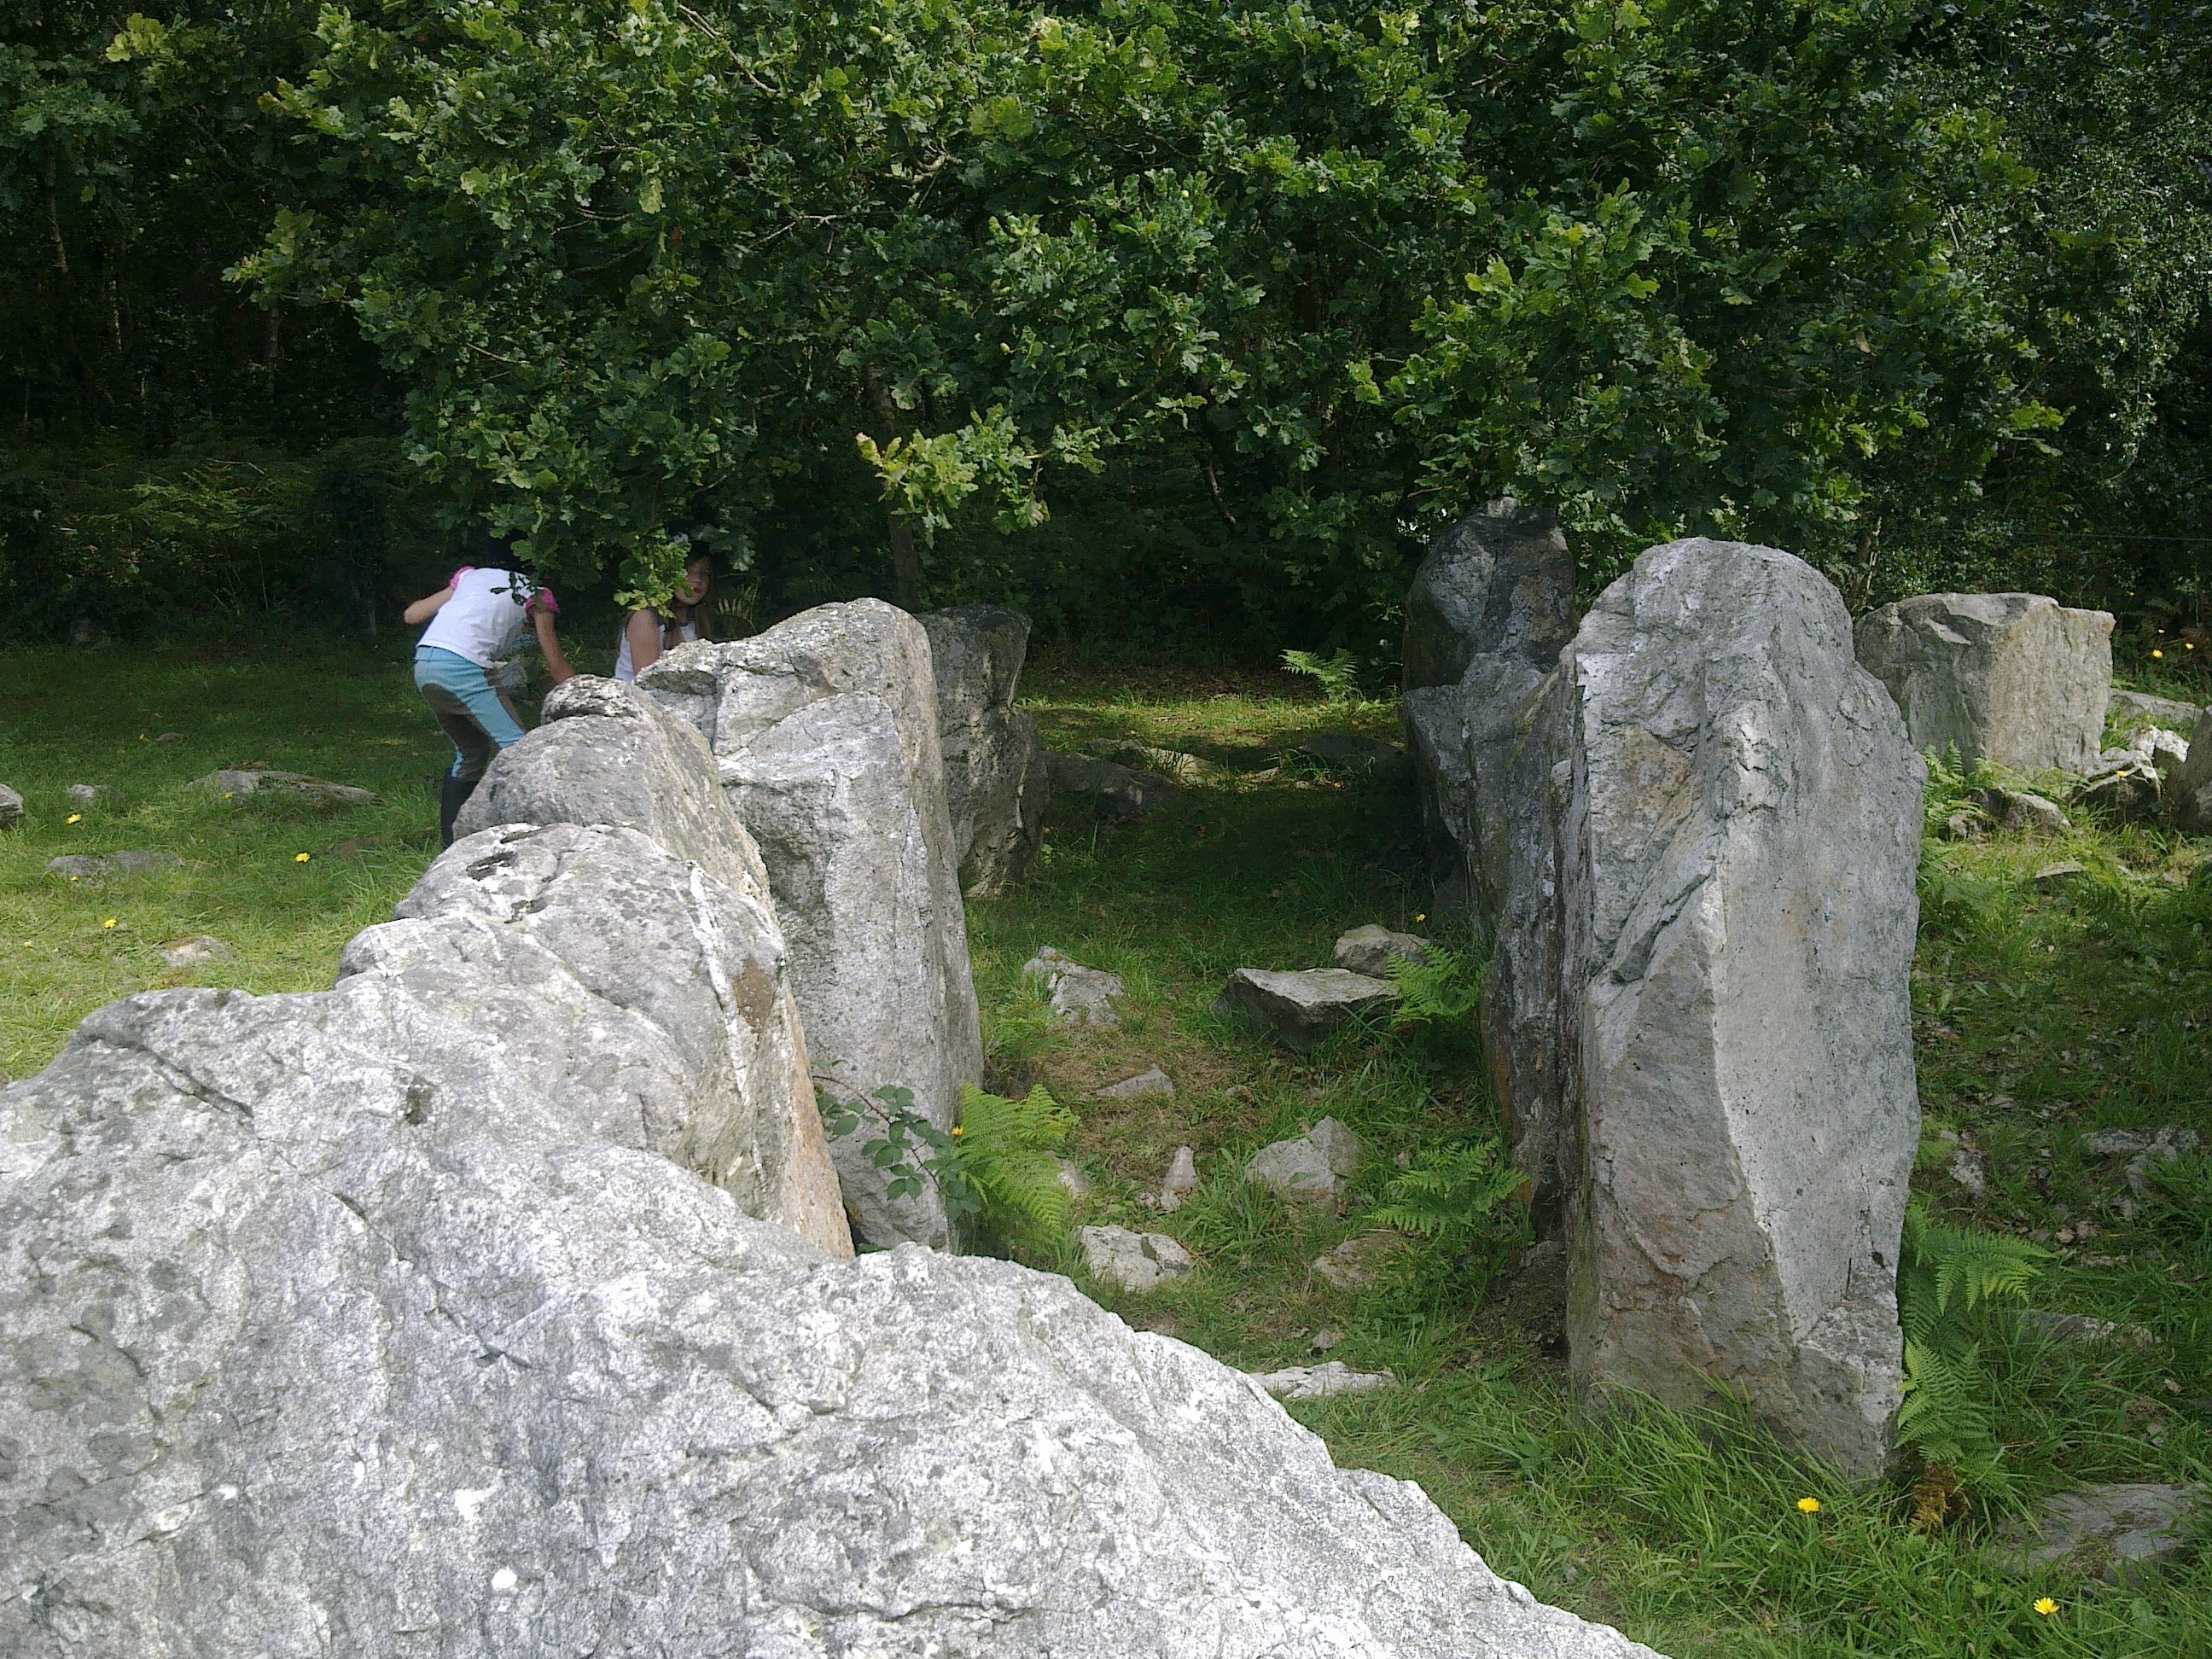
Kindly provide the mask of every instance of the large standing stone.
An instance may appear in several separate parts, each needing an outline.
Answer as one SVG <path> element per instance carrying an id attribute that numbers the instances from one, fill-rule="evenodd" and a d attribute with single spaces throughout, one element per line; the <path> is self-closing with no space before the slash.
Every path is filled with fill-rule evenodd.
<path id="1" fill-rule="evenodd" d="M 1249 1381 L 1180 1342 L 1127 1328 L 1054 1275 L 912 1249 L 838 1261 L 662 1153 L 702 1153 L 717 1167 L 715 1028 L 732 1018 L 708 959 L 740 986 L 743 953 L 684 922 L 699 882 L 726 915 L 735 896 L 634 830 L 565 825 L 478 833 L 452 848 L 410 901 L 410 918 L 362 937 L 331 993 L 262 998 L 208 989 L 150 993 L 94 1015 L 43 1076 L 0 1093 L 0 1644 L 15 1659 L 135 1654 L 719 1654 L 1094 1659 L 1651 1658 L 1648 1651 L 1494 1577 L 1413 1484 L 1333 1467 L 1322 1445 Z"/>
<path id="2" fill-rule="evenodd" d="M 1437 537 L 1418 569 L 1406 601 L 1403 718 L 1431 839 L 1452 849 L 1452 860 L 1462 878 L 1479 882 L 1484 813 L 1495 818 L 1510 807 L 1497 791 L 1500 748 L 1516 709 L 1550 667 L 1574 632 L 1575 564 L 1563 533 L 1550 514 L 1506 497 L 1462 517 Z"/>
<path id="3" fill-rule="evenodd" d="M 1049 795 L 1049 779 L 1035 717 L 1013 704 L 1031 626 L 1027 617 L 1011 610 L 979 605 L 920 616 L 929 639 L 937 692 L 948 811 L 962 883 L 970 897 L 995 897 L 1027 867 L 1040 844 Z"/>
<path id="4" fill-rule="evenodd" d="M 1942 753 L 1954 744 L 1963 762 L 1987 760 L 2021 771 L 2051 767 L 2083 774 L 2100 750 L 2112 679 L 2111 613 L 2061 607 L 2049 597 L 2022 593 L 1971 594 L 1925 594 L 1882 606 L 1859 619 L 1855 632 L 1858 662 L 1886 684 L 1902 711 L 1915 748 Z"/>
<path id="5" fill-rule="evenodd" d="M 1576 1052 L 1562 1065 L 1581 1107 L 1569 1148 L 1570 1336 L 1574 1369 L 1585 1382 L 1690 1404 L 1721 1386 L 1848 1473 L 1871 1474 L 1884 1463 L 1899 1390 L 1901 1346 L 1894 1300 L 1896 1252 L 1918 1127 L 1909 1000 L 1923 772 L 1892 702 L 1853 659 L 1850 621 L 1835 588 L 1800 560 L 1768 548 L 1696 539 L 1649 549 L 1586 617 L 1547 700 L 1568 795 L 1560 837 L 1566 931 L 1562 981 Z"/>
<path id="6" fill-rule="evenodd" d="M 927 636 L 915 619 L 879 600 L 819 606 L 740 642 L 682 645 L 640 676 L 638 684 L 690 720 L 709 743 L 732 804 L 758 843 L 790 951 L 795 992 L 814 1068 L 830 1085 L 862 1097 L 894 1085 L 911 1091 L 917 1112 L 941 1129 L 956 1122 L 964 1087 L 981 1079 L 981 1042 L 939 734 L 939 707 Z M 870 1244 L 949 1242 L 949 1230 L 937 1194 L 891 1198 L 887 1176 L 861 1150 L 867 1135 L 850 1134 L 831 1146 L 860 1237 Z"/>

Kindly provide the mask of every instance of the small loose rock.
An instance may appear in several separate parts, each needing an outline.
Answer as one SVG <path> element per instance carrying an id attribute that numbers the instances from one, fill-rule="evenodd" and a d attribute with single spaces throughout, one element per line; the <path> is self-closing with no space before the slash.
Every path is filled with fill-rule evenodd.
<path id="1" fill-rule="evenodd" d="M 1337 1290 L 1358 1289 L 1372 1282 L 1384 1273 L 1393 1260 L 1403 1255 L 1411 1246 L 1403 1234 L 1379 1231 L 1347 1239 L 1309 1264 L 1313 1275 Z"/>
<path id="2" fill-rule="evenodd" d="M 1336 939 L 1332 955 L 1334 968 L 1378 979 L 1387 979 L 1398 962 L 1425 963 L 1434 948 L 1431 941 L 1416 935 L 1395 932 L 1376 924 L 1369 924 L 1346 932 Z"/>
<path id="3" fill-rule="evenodd" d="M 1168 1213 L 1177 1210 L 1199 1184 L 1194 1148 L 1186 1146 L 1177 1147 L 1172 1158 L 1156 1203 L 1158 1209 Z"/>
<path id="4" fill-rule="evenodd" d="M 0 785 L 0 832 L 15 828 L 24 816 L 24 805 L 21 795 L 12 788 Z"/>
<path id="5" fill-rule="evenodd" d="M 230 947 L 220 939 L 203 934 L 180 940 L 161 948 L 161 954 L 172 968 L 182 969 L 228 957 L 232 954 Z"/>
<path id="6" fill-rule="evenodd" d="M 1982 793 L 1981 805 L 1990 819 L 2004 830 L 2033 835 L 2060 835 L 2072 828 L 2063 810 L 2046 797 L 2030 792 L 1994 787 Z"/>
<path id="7" fill-rule="evenodd" d="M 1176 1092 L 1174 1083 L 1161 1068 L 1156 1065 L 1143 1072 L 1095 1091 L 1098 1097 L 1121 1100 L 1155 1098 L 1172 1098 Z"/>
<path id="8" fill-rule="evenodd" d="M 1255 1383 L 1272 1397 L 1285 1401 L 1323 1399 L 1346 1394 L 1370 1392 L 1394 1388 L 1397 1381 L 1391 1372 L 1359 1372 L 1339 1361 L 1328 1361 L 1311 1367 L 1292 1367 L 1262 1374 L 1251 1374 Z"/>
<path id="9" fill-rule="evenodd" d="M 1078 1230 L 1078 1242 L 1083 1251 L 1086 1270 L 1099 1283 L 1134 1292 L 1148 1291 L 1164 1282 L 1187 1275 L 1195 1265 L 1194 1259 L 1176 1239 L 1159 1233 L 1137 1233 L 1123 1227 L 1085 1226 Z"/>
<path id="10" fill-rule="evenodd" d="M 259 796 L 287 798 L 326 806 L 363 806 L 375 804 L 378 797 L 368 789 L 331 782 L 288 771 L 256 769 L 222 769 L 195 781 L 190 787 L 214 793 L 220 799 L 243 800 Z"/>
<path id="11" fill-rule="evenodd" d="M 1390 982 L 1340 969 L 1281 971 L 1247 968 L 1237 970 L 1213 1006 L 1215 1013 L 1249 1020 L 1296 1052 L 1309 1049 L 1335 1027 L 1353 1017 L 1382 1008 L 1399 995 Z"/>
<path id="12" fill-rule="evenodd" d="M 1285 1199 L 1302 1202 L 1334 1203 L 1342 1193 L 1344 1178 L 1355 1171 L 1364 1149 L 1360 1139 L 1332 1118 L 1324 1118 L 1304 1135 L 1270 1144 L 1256 1153 L 1246 1166 L 1245 1179 Z"/>
<path id="13" fill-rule="evenodd" d="M 1123 981 L 1117 975 L 1082 965 L 1048 945 L 1023 966 L 1024 976 L 1045 979 L 1053 1020 L 1107 1027 L 1118 1025 L 1121 1018 L 1112 1002 L 1126 990 Z"/>

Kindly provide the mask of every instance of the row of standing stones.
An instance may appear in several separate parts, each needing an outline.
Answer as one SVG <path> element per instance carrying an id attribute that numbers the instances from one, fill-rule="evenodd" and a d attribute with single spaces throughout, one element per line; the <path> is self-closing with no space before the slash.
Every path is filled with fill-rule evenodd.
<path id="1" fill-rule="evenodd" d="M 11 1655 L 160 1654 L 963 1656 L 1627 1659 L 1650 1651 L 1496 1577 L 1414 1485 L 1333 1466 L 1323 1446 L 1249 1379 L 1176 1340 L 1128 1328 L 1052 1274 L 908 1243 L 855 1256 L 852 1240 L 943 1236 L 942 1211 L 893 1201 L 872 1168 L 836 1168 L 816 1109 L 817 1086 L 862 1098 L 894 1079 L 944 1123 L 981 1060 L 958 885 L 1005 879 L 1042 805 L 1034 731 L 1012 706 L 1019 619 L 918 620 L 864 600 L 811 611 L 744 642 L 683 647 L 632 687 L 580 678 L 548 697 L 544 725 L 498 759 L 443 854 L 386 922 L 353 940 L 327 993 L 159 990 L 100 1010 L 44 1073 L 0 1093 L 0 1650 Z"/>
<path id="2" fill-rule="evenodd" d="M 1889 1457 L 1903 1360 L 1893 1287 L 1902 1217 L 1920 1129 L 1909 1003 L 1926 750 L 2089 776 L 2148 768 L 2152 752 L 2104 752 L 2112 617 L 2024 594 L 1919 596 L 1851 620 L 1835 587 L 1799 559 L 1769 548 L 1695 538 L 1652 548 L 1577 617 L 1572 553 L 1550 516 L 1508 498 L 1466 516 L 1441 535 L 1418 572 L 1407 604 L 1403 714 L 1428 830 L 1456 866 L 1449 878 L 1492 945 L 1480 1018 L 1513 1161 L 1528 1178 L 1539 1231 L 1566 1248 L 1571 1366 L 1597 1395 L 1625 1389 L 1692 1406 L 1723 1390 L 1850 1474 L 1874 1474 Z M 2195 731 L 2166 782 L 2166 809 L 2184 830 L 2212 830 L 2212 714 L 2176 704 Z"/>

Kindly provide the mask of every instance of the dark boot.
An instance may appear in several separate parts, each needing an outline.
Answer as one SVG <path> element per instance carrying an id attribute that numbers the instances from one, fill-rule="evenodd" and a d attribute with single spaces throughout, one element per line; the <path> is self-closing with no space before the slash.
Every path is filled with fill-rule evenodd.
<path id="1" fill-rule="evenodd" d="M 479 779 L 460 779 L 447 775 L 442 780 L 441 809 L 441 847 L 450 847 L 455 839 L 454 828 L 459 813 L 474 792 Z"/>

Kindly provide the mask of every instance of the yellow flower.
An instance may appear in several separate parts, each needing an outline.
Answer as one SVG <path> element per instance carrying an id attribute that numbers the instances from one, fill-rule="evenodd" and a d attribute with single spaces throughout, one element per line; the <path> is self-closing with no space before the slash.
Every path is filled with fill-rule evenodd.
<path id="1" fill-rule="evenodd" d="M 1426 919 L 1425 913 L 1418 913 L 1414 919 L 1418 922 L 1424 922 Z"/>
<path id="2" fill-rule="evenodd" d="M 296 854 L 294 860 L 297 863 L 305 863 L 310 861 L 311 855 L 306 852 Z"/>
<path id="3" fill-rule="evenodd" d="M 78 813 L 73 813 L 65 817 L 65 823 L 73 824 L 81 821 L 82 814 Z"/>
<path id="4" fill-rule="evenodd" d="M 2058 1610 L 2059 1603 L 2048 1596 L 2038 1599 L 2033 1605 L 2036 1613 L 2047 1617 L 2055 1614 Z"/>
<path id="5" fill-rule="evenodd" d="M 951 1136 L 957 1138 L 962 1136 L 964 1133 L 964 1126 L 955 1125 L 949 1133 Z"/>
<path id="6" fill-rule="evenodd" d="M 1796 1500 L 1796 1507 L 1800 1512 L 1808 1515 L 1819 1512 L 1821 1507 L 1820 1500 L 1812 1497 L 1805 1497 Z"/>
<path id="7" fill-rule="evenodd" d="M 103 929 L 113 929 L 118 924 L 118 918 L 111 917 L 105 920 L 102 924 Z"/>
<path id="8" fill-rule="evenodd" d="M 2161 650 L 2154 648 L 2151 654 L 2154 659 L 2162 659 L 2163 653 Z"/>

